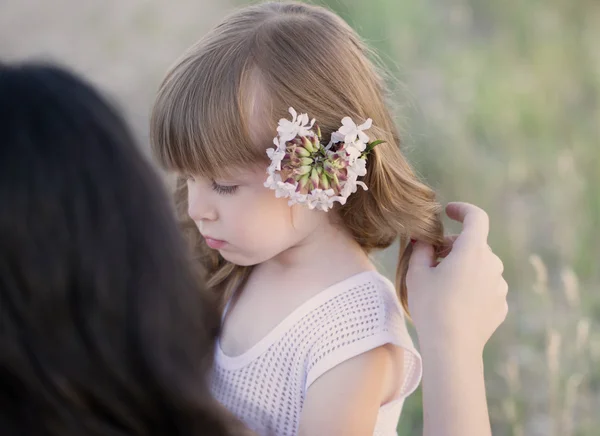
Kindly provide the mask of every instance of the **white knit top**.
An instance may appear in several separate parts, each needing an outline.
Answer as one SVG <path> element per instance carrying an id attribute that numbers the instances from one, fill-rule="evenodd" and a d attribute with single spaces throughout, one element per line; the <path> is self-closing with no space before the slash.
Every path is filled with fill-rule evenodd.
<path id="1" fill-rule="evenodd" d="M 353 276 L 326 289 L 302 304 L 249 350 L 235 357 L 225 355 L 217 342 L 215 364 L 211 379 L 211 389 L 216 398 L 228 409 L 259 435 L 280 436 L 297 435 L 300 416 L 307 389 L 321 375 L 342 362 L 369 350 L 388 343 L 404 348 L 404 379 L 393 400 L 379 408 L 374 435 L 383 436 L 396 435 L 396 429 L 404 399 L 416 389 L 421 379 L 421 361 L 407 330 L 402 308 L 397 298 L 393 284 L 378 272 L 368 271 Z"/>

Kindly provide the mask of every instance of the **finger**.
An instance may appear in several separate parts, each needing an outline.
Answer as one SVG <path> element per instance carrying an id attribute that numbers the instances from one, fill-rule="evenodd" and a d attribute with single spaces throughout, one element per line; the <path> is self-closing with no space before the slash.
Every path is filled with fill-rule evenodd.
<path id="1" fill-rule="evenodd" d="M 501 324 L 506 320 L 509 310 L 508 302 L 505 301 L 500 312 L 500 324 Z"/>
<path id="2" fill-rule="evenodd" d="M 496 266 L 496 270 L 499 271 L 500 274 L 503 274 L 504 270 L 504 265 L 502 261 L 498 256 L 494 254 L 494 262 Z"/>
<path id="3" fill-rule="evenodd" d="M 459 235 L 449 235 L 444 237 L 444 243 L 440 250 L 438 254 L 438 258 L 445 258 L 451 251 L 454 243 L 458 236 Z"/>
<path id="4" fill-rule="evenodd" d="M 435 265 L 435 255 L 434 250 L 432 245 L 419 241 L 417 241 L 413 246 L 413 250 L 409 262 L 409 269 L 413 268 L 422 269 L 431 267 Z"/>
<path id="5" fill-rule="evenodd" d="M 502 280 L 500 286 L 500 295 L 504 298 L 506 298 L 508 293 L 509 287 L 507 282 L 503 279 Z"/>
<path id="6" fill-rule="evenodd" d="M 448 217 L 456 221 L 463 223 L 463 228 L 468 227 L 480 233 L 487 239 L 489 231 L 489 218 L 486 212 L 482 209 L 472 204 L 461 202 L 452 202 L 447 205 L 446 210 Z"/>
<path id="7" fill-rule="evenodd" d="M 463 246 L 468 246 L 474 244 L 486 243 L 489 232 L 489 218 L 486 212 L 480 208 L 468 203 L 454 202 L 447 205 L 446 212 L 449 217 L 454 220 L 463 223 L 463 230 L 454 243 L 454 247 Z"/>

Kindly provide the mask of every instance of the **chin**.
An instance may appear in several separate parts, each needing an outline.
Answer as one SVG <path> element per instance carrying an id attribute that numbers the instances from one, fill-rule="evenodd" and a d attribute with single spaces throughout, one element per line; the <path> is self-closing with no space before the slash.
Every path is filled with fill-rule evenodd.
<path id="1" fill-rule="evenodd" d="M 238 266 L 252 266 L 261 263 L 261 260 L 257 261 L 256 259 L 241 255 L 233 253 L 221 252 L 221 256 L 227 261 L 232 263 Z"/>
<path id="2" fill-rule="evenodd" d="M 225 250 L 221 250 L 220 253 L 223 258 L 227 261 L 239 266 L 252 266 L 260 264 L 273 258 L 275 256 L 267 255 L 249 255 L 249 256 L 234 252 L 228 252 Z"/>

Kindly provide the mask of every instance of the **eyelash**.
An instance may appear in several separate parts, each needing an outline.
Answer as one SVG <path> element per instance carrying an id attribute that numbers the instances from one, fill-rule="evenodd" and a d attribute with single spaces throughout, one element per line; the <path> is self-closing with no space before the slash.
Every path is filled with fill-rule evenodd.
<path id="1" fill-rule="evenodd" d="M 221 195 L 229 195 L 234 194 L 239 186 L 237 185 L 226 186 L 217 184 L 214 180 L 213 180 L 211 184 L 211 189 L 212 189 L 216 192 Z M 194 182 L 195 178 L 191 175 L 185 175 L 186 179 L 189 181 Z"/>
<path id="2" fill-rule="evenodd" d="M 221 195 L 230 195 L 235 193 L 238 187 L 237 185 L 231 186 L 227 186 L 219 185 L 215 182 L 213 180 L 212 185 L 212 189 L 216 192 Z"/>

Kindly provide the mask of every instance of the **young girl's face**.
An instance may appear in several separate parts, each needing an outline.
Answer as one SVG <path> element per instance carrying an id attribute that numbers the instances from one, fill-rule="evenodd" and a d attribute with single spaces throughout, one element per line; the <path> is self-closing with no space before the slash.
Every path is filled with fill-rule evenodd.
<path id="1" fill-rule="evenodd" d="M 211 248 L 217 249 L 226 260 L 239 265 L 255 265 L 266 261 L 301 243 L 320 225 L 327 219 L 326 214 L 300 206 L 288 206 L 287 199 L 275 197 L 275 192 L 263 186 L 266 176 L 265 168 L 231 170 L 232 175 L 212 180 L 204 177 L 190 176 L 188 180 L 188 213 Z"/>

